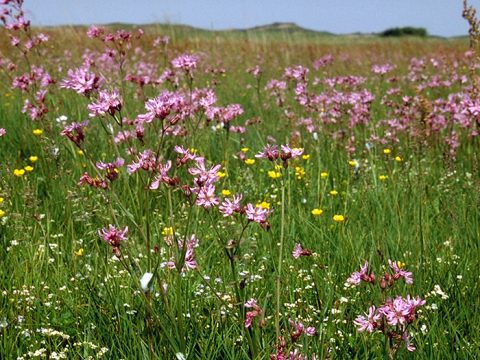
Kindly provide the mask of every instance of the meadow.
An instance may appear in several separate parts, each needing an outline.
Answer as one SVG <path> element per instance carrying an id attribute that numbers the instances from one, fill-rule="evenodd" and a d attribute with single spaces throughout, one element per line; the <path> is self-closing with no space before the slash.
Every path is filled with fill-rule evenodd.
<path id="1" fill-rule="evenodd" d="M 472 359 L 480 357 L 479 214 L 480 196 L 479 155 L 480 104 L 478 36 L 464 39 L 416 38 L 385 39 L 374 36 L 337 36 L 296 31 L 208 32 L 186 28 L 149 25 L 141 29 L 133 26 L 31 28 L 18 0 L 0 2 L 2 27 L 0 43 L 0 359 L 395 359 Z"/>

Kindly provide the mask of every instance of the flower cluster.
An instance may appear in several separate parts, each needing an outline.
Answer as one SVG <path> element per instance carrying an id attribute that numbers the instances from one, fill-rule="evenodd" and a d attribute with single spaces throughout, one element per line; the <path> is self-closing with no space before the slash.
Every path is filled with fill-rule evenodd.
<path id="1" fill-rule="evenodd" d="M 419 297 L 412 298 L 409 294 L 404 298 L 398 295 L 394 298 L 387 297 L 379 307 L 373 305 L 369 307 L 368 312 L 364 315 L 359 315 L 353 322 L 357 327 L 358 332 L 366 331 L 370 333 L 377 331 L 383 334 L 393 345 L 391 352 L 395 353 L 403 341 L 408 351 L 414 351 L 415 347 L 411 342 L 407 327 L 417 319 L 416 309 L 426 303 Z M 412 273 L 401 269 L 403 264 L 388 260 L 388 263 L 392 273 L 385 272 L 378 281 L 378 285 L 381 292 L 385 291 L 387 287 L 392 287 L 397 279 L 403 278 L 407 284 L 413 284 Z M 374 274 L 368 272 L 368 260 L 364 264 L 359 271 L 353 272 L 346 282 L 346 287 L 359 285 L 362 281 L 367 283 L 374 284 L 376 279 Z"/>

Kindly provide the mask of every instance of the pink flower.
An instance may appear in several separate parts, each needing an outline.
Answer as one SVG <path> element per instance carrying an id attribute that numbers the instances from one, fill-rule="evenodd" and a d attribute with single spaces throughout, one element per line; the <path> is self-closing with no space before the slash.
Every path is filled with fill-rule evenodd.
<path id="1" fill-rule="evenodd" d="M 172 114 L 177 114 L 177 117 L 172 117 L 171 122 L 177 122 L 185 117 L 189 114 L 189 107 L 183 94 L 178 92 L 162 91 L 158 96 L 145 102 L 145 108 L 147 112 L 144 114 L 137 115 L 137 121 L 142 122 L 151 123 L 155 118 L 162 121 Z"/>
<path id="2" fill-rule="evenodd" d="M 247 312 L 246 314 L 246 318 L 244 322 L 244 324 L 245 328 L 249 328 L 251 325 L 254 318 L 262 314 L 262 310 L 257 304 L 257 303 L 256 299 L 252 298 L 251 298 L 244 304 L 245 308 L 248 308 L 253 310 Z M 260 322 L 260 326 L 264 325 L 262 323 L 264 322 Z"/>
<path id="3" fill-rule="evenodd" d="M 219 210 L 225 218 L 226 217 L 231 216 L 234 212 L 239 213 L 241 212 L 240 202 L 242 198 L 241 194 L 234 196 L 233 201 L 229 200 L 231 199 L 226 198 L 219 207 Z"/>
<path id="4" fill-rule="evenodd" d="M 208 185 L 201 188 L 198 192 L 196 201 L 196 205 L 201 206 L 206 209 L 219 204 L 219 200 L 215 195 L 215 186 L 211 184 L 208 184 Z"/>
<path id="5" fill-rule="evenodd" d="M 258 158 L 267 158 L 271 161 L 274 161 L 279 158 L 280 154 L 276 145 L 267 145 L 263 148 L 262 152 L 256 154 L 255 157 Z"/>
<path id="6" fill-rule="evenodd" d="M 121 242 L 126 240 L 126 234 L 128 231 L 128 226 L 122 229 L 118 229 L 112 225 L 109 225 L 108 229 L 105 228 L 98 230 L 99 237 L 112 247 L 112 251 L 115 255 L 120 256 L 120 252 L 119 248 L 121 244 Z"/>
<path id="7" fill-rule="evenodd" d="M 127 171 L 130 175 L 131 174 L 141 169 L 148 171 L 152 171 L 156 169 L 157 168 L 157 164 L 156 157 L 154 152 L 148 149 L 140 153 L 137 157 L 137 161 L 132 163 L 132 164 L 127 165 Z"/>
<path id="8" fill-rule="evenodd" d="M 192 152 L 191 151 L 180 146 L 176 146 L 175 145 L 174 150 L 179 155 L 176 160 L 176 164 L 178 168 L 179 167 L 183 165 L 187 162 L 193 160 L 191 161 L 196 161 L 204 158 L 201 157 L 196 155 Z"/>
<path id="9" fill-rule="evenodd" d="M 180 69 L 186 72 L 190 72 L 197 67 L 198 60 L 199 60 L 198 56 L 194 55 L 187 54 L 183 54 L 178 56 L 170 62 L 175 69 Z"/>
<path id="10" fill-rule="evenodd" d="M 73 90 L 79 94 L 86 96 L 89 96 L 91 92 L 98 90 L 103 81 L 97 76 L 93 73 L 89 71 L 89 69 L 85 67 L 82 67 L 75 70 L 70 69 L 67 73 L 67 77 L 60 83 L 60 88 L 64 88 Z"/>
<path id="11" fill-rule="evenodd" d="M 410 337 L 407 331 L 405 331 L 402 335 L 402 339 L 404 340 L 406 348 L 409 352 L 412 352 L 416 350 L 416 348 L 412 342 L 411 344 Z"/>
<path id="12" fill-rule="evenodd" d="M 357 327 L 357 331 L 362 332 L 366 330 L 371 333 L 375 330 L 374 329 L 378 327 L 378 325 L 377 321 L 381 319 L 381 315 L 376 312 L 376 310 L 375 306 L 371 306 L 368 311 L 368 313 L 367 317 L 361 315 L 357 317 L 354 321 L 354 323 Z"/>
<path id="13" fill-rule="evenodd" d="M 78 184 L 79 186 L 86 184 L 94 188 L 107 189 L 108 187 L 107 183 L 104 180 L 97 177 L 93 178 L 89 176 L 89 175 L 86 171 L 80 178 Z"/>
<path id="14" fill-rule="evenodd" d="M 395 261 L 391 261 L 389 258 L 388 263 L 390 267 L 393 271 L 394 272 L 393 277 L 396 281 L 397 280 L 401 277 L 403 277 L 406 283 L 409 284 L 413 284 L 412 272 L 408 272 L 400 269 Z"/>
<path id="15" fill-rule="evenodd" d="M 104 170 L 106 171 L 105 177 L 111 181 L 117 180 L 119 172 L 118 168 L 119 168 L 124 165 L 124 161 L 123 159 L 119 157 L 114 162 L 110 163 L 97 162 L 96 165 L 97 169 Z"/>
<path id="16" fill-rule="evenodd" d="M 315 334 L 316 330 L 314 327 L 310 327 L 306 328 L 302 322 L 296 322 L 291 319 L 288 320 L 289 325 L 293 328 L 293 332 L 291 334 L 291 338 L 292 342 L 296 342 L 297 339 L 304 333 L 308 336 L 312 336 Z"/>
<path id="17" fill-rule="evenodd" d="M 292 256 L 296 259 L 300 258 L 302 256 L 309 256 L 313 253 L 311 251 L 307 249 L 303 249 L 300 243 L 296 243 L 294 248 L 292 251 Z"/>
<path id="18" fill-rule="evenodd" d="M 122 105 L 120 96 L 118 90 L 115 90 L 110 93 L 106 91 L 101 91 L 99 92 L 97 101 L 87 106 L 89 111 L 89 116 L 92 117 L 99 116 L 103 115 L 107 113 L 113 116 L 116 112 L 121 110 Z"/>
<path id="19" fill-rule="evenodd" d="M 208 169 L 205 166 L 204 162 L 205 162 L 204 158 L 198 157 L 195 160 L 195 167 L 188 168 L 188 172 L 195 177 L 194 181 L 197 186 L 202 187 L 202 186 L 216 182 L 219 178 L 217 174 L 221 167 L 221 165 L 215 165 Z"/>
<path id="20" fill-rule="evenodd" d="M 159 173 L 151 184 L 149 188 L 153 190 L 158 189 L 159 186 L 161 182 L 165 183 L 166 184 L 171 184 L 173 179 L 169 177 L 167 173 L 170 169 L 172 165 L 172 164 L 171 160 L 168 160 L 166 164 L 160 164 L 158 165 L 159 171 Z"/>
<path id="21" fill-rule="evenodd" d="M 192 270 L 196 269 L 198 265 L 195 259 L 194 254 L 194 247 L 198 245 L 198 240 L 194 233 L 190 239 L 187 243 L 187 248 L 186 248 L 184 260 L 182 268 L 182 272 L 185 270 Z M 172 259 L 165 264 L 170 269 L 174 269 L 177 267 L 175 261 Z M 181 250 L 183 249 L 183 245 L 182 241 L 179 241 L 178 244 L 179 249 Z"/>
<path id="22" fill-rule="evenodd" d="M 4 136 L 6 134 L 6 130 L 4 128 L 0 128 L 0 137 Z"/>
<path id="23" fill-rule="evenodd" d="M 406 299 L 399 296 L 394 299 L 388 299 L 383 306 L 378 309 L 379 313 L 384 316 L 388 324 L 392 326 L 396 326 L 397 324 L 404 325 L 413 322 L 416 318 L 416 308 L 425 304 L 425 301 L 417 297 L 412 299 L 408 295 Z"/>
<path id="24" fill-rule="evenodd" d="M 61 135 L 66 137 L 78 146 L 82 143 L 85 137 L 83 130 L 88 124 L 88 121 L 83 121 L 85 122 L 79 123 L 73 122 L 69 125 L 64 126 L 64 127 L 60 134 Z"/>
<path id="25" fill-rule="evenodd" d="M 350 285 L 355 285 L 353 286 L 359 285 L 362 280 L 366 282 L 373 282 L 375 278 L 373 274 L 368 275 L 367 273 L 368 269 L 368 261 L 365 261 L 364 265 L 361 267 L 359 272 L 353 272 L 346 282 Z"/>
<path id="26" fill-rule="evenodd" d="M 264 224 L 266 221 L 266 217 L 269 211 L 261 207 L 256 207 L 250 203 L 248 203 L 245 208 L 245 212 L 246 216 L 249 221 L 256 222 L 260 224 Z"/>
<path id="27" fill-rule="evenodd" d="M 302 155 L 304 151 L 302 148 L 291 148 L 287 145 L 281 145 L 281 149 L 282 151 L 281 156 L 282 160 L 286 161 L 287 160 L 291 158 L 295 158 Z"/>

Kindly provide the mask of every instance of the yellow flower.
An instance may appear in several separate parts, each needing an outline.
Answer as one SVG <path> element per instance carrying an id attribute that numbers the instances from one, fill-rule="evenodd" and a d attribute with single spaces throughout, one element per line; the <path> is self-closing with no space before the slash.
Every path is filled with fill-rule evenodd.
<path id="1" fill-rule="evenodd" d="M 315 216 L 319 216 L 323 214 L 323 210 L 318 208 L 314 208 L 311 212 L 312 215 Z"/>
<path id="2" fill-rule="evenodd" d="M 41 129 L 37 129 L 39 128 L 35 129 L 34 129 L 32 133 L 36 136 L 39 136 L 43 134 L 43 130 Z"/>
<path id="3" fill-rule="evenodd" d="M 280 176 L 281 178 L 281 173 L 277 171 L 268 171 L 267 174 L 270 178 L 275 179 L 279 178 Z"/>
<path id="4" fill-rule="evenodd" d="M 310 155 L 308 154 L 304 154 L 303 156 L 302 154 L 302 159 L 305 160 L 306 160 L 310 159 Z"/>
<path id="5" fill-rule="evenodd" d="M 396 262 L 399 269 L 403 269 L 406 265 L 406 264 L 400 261 L 398 261 Z"/>
<path id="6" fill-rule="evenodd" d="M 34 169 L 32 166 L 28 165 L 24 167 L 24 170 L 27 172 L 32 172 Z"/>
<path id="7" fill-rule="evenodd" d="M 1 208 L 0 211 L 0 218 L 4 217 L 6 215 L 5 210 L 4 212 Z"/>
<path id="8" fill-rule="evenodd" d="M 349 160 L 348 163 L 350 166 L 355 167 L 359 165 L 358 162 L 359 161 L 353 160 Z"/>
<path id="9" fill-rule="evenodd" d="M 82 248 L 78 249 L 78 250 L 74 252 L 76 256 L 80 257 L 84 255 L 84 250 L 85 249 Z"/>
<path id="10" fill-rule="evenodd" d="M 173 227 L 165 227 L 162 231 L 162 235 L 167 236 L 169 236 L 173 235 Z"/>
<path id="11" fill-rule="evenodd" d="M 333 216 L 333 221 L 340 223 L 345 221 L 345 217 L 342 215 L 337 215 L 339 214 Z"/>
<path id="12" fill-rule="evenodd" d="M 243 147 L 242 149 L 241 147 L 241 152 L 245 153 L 249 151 L 249 148 L 247 147 Z"/>
<path id="13" fill-rule="evenodd" d="M 262 208 L 267 210 L 270 209 L 270 203 L 266 202 L 267 201 L 263 201 L 261 202 L 256 204 L 256 207 Z"/>
<path id="14" fill-rule="evenodd" d="M 4 198 L 2 197 L 0 197 L 0 204 L 4 202 Z"/>
<path id="15" fill-rule="evenodd" d="M 245 159 L 245 161 L 244 161 L 246 165 L 251 165 L 255 164 L 255 159 Z"/>
<path id="16" fill-rule="evenodd" d="M 80 149 L 78 149 L 77 152 L 78 155 L 83 156 L 84 155 L 84 151 Z"/>
<path id="17" fill-rule="evenodd" d="M 189 149 L 189 150 L 192 154 L 196 154 L 198 150 L 197 149 L 192 147 L 192 148 Z"/>
<path id="18" fill-rule="evenodd" d="M 402 158 L 400 156 L 396 156 L 395 159 L 396 162 L 402 162 Z"/>
<path id="19" fill-rule="evenodd" d="M 223 189 L 221 193 L 222 193 L 223 196 L 227 196 L 231 195 L 231 191 L 227 189 Z"/>
<path id="20" fill-rule="evenodd" d="M 326 179 L 328 176 L 328 172 L 322 172 L 321 171 L 320 176 L 322 179 Z"/>
<path id="21" fill-rule="evenodd" d="M 25 174 L 25 170 L 23 169 L 14 169 L 13 173 L 14 175 L 15 176 L 20 177 L 24 175 Z"/>
<path id="22" fill-rule="evenodd" d="M 226 173 L 224 172 L 218 171 L 216 175 L 220 178 L 224 178 L 226 175 Z"/>
<path id="23" fill-rule="evenodd" d="M 384 150 L 383 148 L 383 152 L 386 156 L 387 155 L 391 153 L 391 150 L 387 148 L 385 148 Z"/>
<path id="24" fill-rule="evenodd" d="M 29 160 L 31 163 L 36 163 L 34 162 L 38 161 L 38 156 L 31 156 L 30 155 Z"/>
<path id="25" fill-rule="evenodd" d="M 280 171 L 282 168 L 282 166 L 277 164 L 274 166 L 274 167 L 276 171 Z"/>
<path id="26" fill-rule="evenodd" d="M 303 167 L 295 167 L 295 175 L 298 180 L 299 180 L 303 179 L 306 173 Z"/>
<path id="27" fill-rule="evenodd" d="M 329 192 L 331 196 L 337 196 L 338 195 L 338 191 L 334 189 L 335 190 L 332 190 Z"/>
<path id="28" fill-rule="evenodd" d="M 388 179 L 388 176 L 384 175 L 380 175 L 379 178 L 380 181 L 384 181 Z"/>

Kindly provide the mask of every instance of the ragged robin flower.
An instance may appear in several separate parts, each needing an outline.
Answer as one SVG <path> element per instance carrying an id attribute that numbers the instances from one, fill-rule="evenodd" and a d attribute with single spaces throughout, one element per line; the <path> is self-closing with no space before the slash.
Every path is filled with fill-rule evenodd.
<path id="1" fill-rule="evenodd" d="M 120 249 L 121 242 L 126 240 L 126 235 L 128 231 L 128 225 L 122 229 L 117 229 L 114 225 L 109 225 L 108 229 L 104 228 L 98 230 L 98 234 L 100 238 L 112 247 L 112 252 L 118 257 L 121 255 L 119 247 Z"/>

